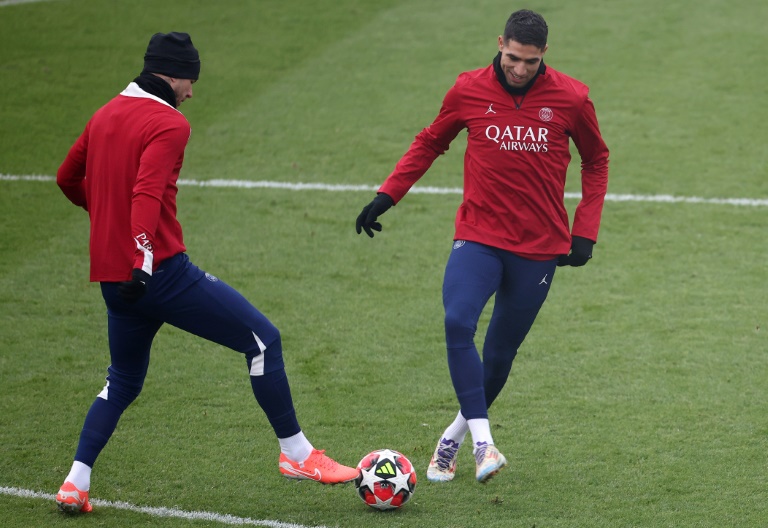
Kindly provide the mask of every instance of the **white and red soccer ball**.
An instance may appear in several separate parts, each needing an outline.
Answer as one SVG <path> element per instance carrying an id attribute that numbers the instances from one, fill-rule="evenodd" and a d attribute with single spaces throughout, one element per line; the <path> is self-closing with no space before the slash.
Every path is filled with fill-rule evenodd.
<path id="1" fill-rule="evenodd" d="M 358 476 L 355 480 L 355 487 L 359 497 L 368 505 L 379 510 L 397 509 L 407 503 L 413 495 L 416 483 L 416 473 L 410 461 L 402 454 L 396 451 L 388 449 L 380 449 L 368 454 L 357 464 Z"/>

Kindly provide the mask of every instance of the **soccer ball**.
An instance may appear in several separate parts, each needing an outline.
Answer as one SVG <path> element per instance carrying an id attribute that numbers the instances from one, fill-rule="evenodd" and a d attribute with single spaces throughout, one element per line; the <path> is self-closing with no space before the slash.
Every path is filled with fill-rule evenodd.
<path id="1" fill-rule="evenodd" d="M 396 509 L 404 505 L 413 495 L 416 483 L 416 473 L 410 461 L 402 454 L 389 448 L 370 452 L 357 464 L 358 476 L 355 480 L 355 487 L 359 497 L 368 505 L 379 510 L 385 510 Z"/>

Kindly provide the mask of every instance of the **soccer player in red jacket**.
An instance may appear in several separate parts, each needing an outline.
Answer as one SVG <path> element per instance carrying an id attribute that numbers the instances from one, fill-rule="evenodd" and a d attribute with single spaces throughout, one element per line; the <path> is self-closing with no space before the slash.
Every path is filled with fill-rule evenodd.
<path id="1" fill-rule="evenodd" d="M 512 14 L 498 43 L 499 52 L 490 66 L 461 74 L 444 99 L 438 117 L 417 136 L 371 203 L 364 208 L 355 223 L 358 235 L 363 229 L 371 237 L 382 228 L 377 218 L 400 200 L 462 130 L 467 129 L 463 200 L 456 215 L 454 243 L 445 270 L 443 295 L 448 366 L 461 411 L 440 438 L 426 473 L 430 481 L 451 481 L 455 474 L 456 456 L 467 432 L 471 432 L 476 462 L 476 479 L 484 483 L 506 465 L 506 460 L 493 443 L 487 412 L 506 382 L 516 354 L 546 298 L 557 266 L 583 266 L 591 257 L 597 237 L 608 177 L 608 150 L 601 136 L 592 102 L 586 85 L 543 64 L 549 28 L 540 14 L 523 9 Z M 571 230 L 564 202 L 564 190 L 572 140 L 581 158 L 582 198 L 576 210 Z M 481 312 L 494 293 L 495 304 L 480 358 L 473 340 Z"/>
<path id="2" fill-rule="evenodd" d="M 177 182 L 191 128 L 177 107 L 191 95 L 200 70 L 199 55 L 187 33 L 156 34 L 151 38 L 144 59 L 144 70 L 125 90 L 95 113 L 59 168 L 56 181 L 69 200 L 88 211 L 90 219 L 90 280 L 99 283 L 107 307 L 110 357 L 106 387 L 98 394 L 85 419 L 71 471 L 56 496 L 56 503 L 65 512 L 91 512 L 89 497 L 91 469 L 115 429 L 120 416 L 141 392 L 149 363 L 151 343 L 164 322 L 244 354 L 253 392 L 276 434 L 280 445 L 279 471 L 288 478 L 313 480 L 330 484 L 352 481 L 358 470 L 339 464 L 311 445 L 298 425 L 283 361 L 280 334 L 273 324 L 241 295 L 223 281 L 193 265 L 186 254 L 181 227 L 176 217 Z"/>

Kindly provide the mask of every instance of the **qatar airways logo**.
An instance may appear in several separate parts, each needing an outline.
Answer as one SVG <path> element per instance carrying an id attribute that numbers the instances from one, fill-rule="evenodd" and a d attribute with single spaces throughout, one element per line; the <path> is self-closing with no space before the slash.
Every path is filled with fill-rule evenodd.
<path id="1" fill-rule="evenodd" d="M 548 144 L 547 135 L 549 130 L 543 127 L 507 126 L 503 128 L 493 125 L 491 125 L 486 128 L 485 134 L 488 139 L 499 145 L 499 150 L 516 151 L 543 152 L 548 152 Z"/>

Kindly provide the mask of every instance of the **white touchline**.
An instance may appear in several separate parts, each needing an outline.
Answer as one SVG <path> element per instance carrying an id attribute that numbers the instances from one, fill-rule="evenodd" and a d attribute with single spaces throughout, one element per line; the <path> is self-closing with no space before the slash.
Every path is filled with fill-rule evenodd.
<path id="1" fill-rule="evenodd" d="M 310 191 L 355 192 L 359 191 L 374 192 L 378 189 L 378 185 L 348 184 L 305 183 L 278 182 L 274 181 L 232 180 L 217 179 L 205 180 L 178 179 L 178 185 L 200 187 L 256 189 L 256 188 L 279 189 L 298 191 Z M 727 205 L 754 207 L 768 207 L 768 199 L 740 198 L 711 198 L 678 196 L 662 194 L 654 195 L 620 194 L 607 193 L 604 199 L 609 202 L 643 202 L 666 203 L 681 203 Z M 456 187 L 444 187 L 422 186 L 416 185 L 408 193 L 433 194 L 463 194 L 462 188 Z M 18 175 L 0 174 L 0 181 L 31 181 L 48 182 L 55 181 L 55 177 L 44 175 Z M 565 193 L 565 199 L 581 199 L 581 193 Z"/>
<path id="2" fill-rule="evenodd" d="M 308 526 L 272 520 L 258 520 L 249 518 L 237 517 L 232 515 L 198 511 L 186 511 L 173 508 L 136 506 L 125 502 L 115 502 L 91 498 L 90 502 L 96 507 L 114 508 L 147 514 L 151 516 L 180 518 L 190 520 L 204 520 L 222 523 L 228 525 L 246 525 L 273 528 L 327 528 L 324 526 Z M 18 488 L 0 486 L 0 495 L 8 495 L 23 498 L 44 499 L 54 501 L 55 495 Z"/>

